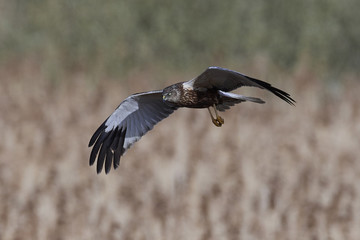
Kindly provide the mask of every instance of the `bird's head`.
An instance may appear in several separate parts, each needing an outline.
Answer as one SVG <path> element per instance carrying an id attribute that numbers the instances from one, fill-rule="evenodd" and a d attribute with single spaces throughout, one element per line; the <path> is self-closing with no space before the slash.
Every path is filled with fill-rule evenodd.
<path id="1" fill-rule="evenodd" d="M 172 86 L 167 87 L 163 90 L 162 94 L 164 102 L 165 101 L 173 103 L 176 103 L 180 101 L 180 92 L 176 85 L 172 85 Z"/>

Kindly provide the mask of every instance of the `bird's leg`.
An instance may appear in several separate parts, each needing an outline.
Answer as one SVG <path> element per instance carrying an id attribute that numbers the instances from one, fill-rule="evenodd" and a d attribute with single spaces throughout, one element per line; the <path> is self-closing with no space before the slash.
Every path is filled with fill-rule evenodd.
<path id="1" fill-rule="evenodd" d="M 224 121 L 225 120 L 220 117 L 220 120 L 218 115 L 215 108 L 215 112 L 216 118 L 214 118 L 211 112 L 210 107 L 208 107 L 208 108 L 210 115 L 212 121 L 215 126 L 220 127 L 221 127 L 222 124 L 223 126 Z M 220 121 L 221 119 L 222 121 L 222 122 Z"/>
<path id="2" fill-rule="evenodd" d="M 219 123 L 221 123 L 221 125 L 224 124 L 224 119 L 220 116 L 218 114 L 215 104 L 213 106 L 215 112 L 216 118 Z"/>
<path id="3" fill-rule="evenodd" d="M 208 107 L 208 110 L 212 120 L 213 124 L 218 127 L 221 127 L 221 123 L 215 118 L 213 116 L 211 112 L 210 107 Z"/>

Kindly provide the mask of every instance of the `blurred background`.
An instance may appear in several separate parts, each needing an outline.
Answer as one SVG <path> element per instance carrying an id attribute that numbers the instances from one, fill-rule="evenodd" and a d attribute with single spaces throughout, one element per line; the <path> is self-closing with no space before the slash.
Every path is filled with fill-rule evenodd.
<path id="1" fill-rule="evenodd" d="M 360 239 L 360 161 L 359 157 L 360 135 L 360 100 L 359 96 L 360 50 L 360 0 L 337 1 L 333 0 L 217 1 L 176 1 L 154 0 L 141 1 L 53 0 L 1 0 L 0 5 L 0 186 L 0 239 L 332 239 Z M 291 107 L 273 95 L 254 89 L 240 89 L 235 92 L 263 98 L 267 103 L 263 105 L 248 103 L 241 104 L 222 114 L 226 123 L 220 128 L 214 127 L 206 110 L 181 109 L 159 124 L 128 151 L 122 159 L 119 170 L 97 175 L 94 167 L 87 166 L 90 150 L 87 145 L 91 135 L 124 98 L 133 93 L 163 88 L 173 83 L 191 79 L 212 65 L 229 68 L 269 82 L 289 93 L 297 102 L 296 107 Z"/>

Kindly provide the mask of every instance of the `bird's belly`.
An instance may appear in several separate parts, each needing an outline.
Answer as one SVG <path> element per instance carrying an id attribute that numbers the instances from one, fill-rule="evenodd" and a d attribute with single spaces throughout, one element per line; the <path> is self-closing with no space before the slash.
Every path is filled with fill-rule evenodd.
<path id="1" fill-rule="evenodd" d="M 189 92 L 185 94 L 184 94 L 180 102 L 182 107 L 193 108 L 207 108 L 214 105 L 218 104 L 219 102 L 218 98 L 216 93 L 207 92 L 205 93 L 193 92 Z"/>
<path id="2" fill-rule="evenodd" d="M 211 101 L 207 100 L 205 101 L 201 101 L 191 104 L 185 104 L 184 107 L 193 108 L 207 108 L 214 105 L 215 103 L 216 102 L 209 100 Z"/>

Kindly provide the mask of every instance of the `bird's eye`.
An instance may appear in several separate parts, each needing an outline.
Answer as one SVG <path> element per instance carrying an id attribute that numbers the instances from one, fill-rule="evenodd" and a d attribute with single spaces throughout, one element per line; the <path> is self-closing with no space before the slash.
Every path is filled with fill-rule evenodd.
<path id="1" fill-rule="evenodd" d="M 171 92 L 167 94 L 169 95 L 170 97 L 172 93 Z"/>

